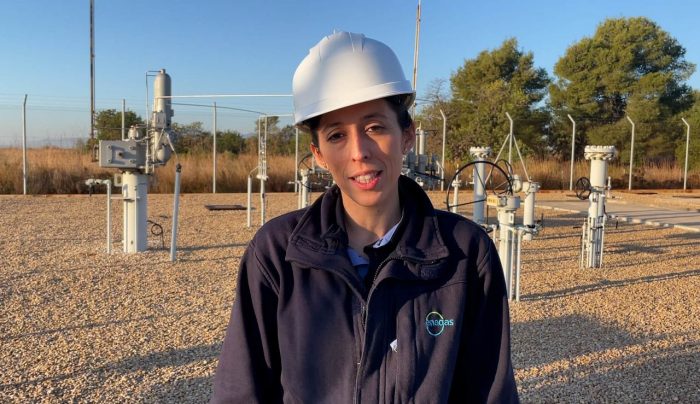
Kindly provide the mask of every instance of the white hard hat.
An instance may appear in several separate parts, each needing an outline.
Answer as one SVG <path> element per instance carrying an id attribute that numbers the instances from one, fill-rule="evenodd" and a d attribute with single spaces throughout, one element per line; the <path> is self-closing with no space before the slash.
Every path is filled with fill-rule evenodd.
<path id="1" fill-rule="evenodd" d="M 338 109 L 364 102 L 396 95 L 406 95 L 405 105 L 411 105 L 415 97 L 415 93 L 409 81 L 405 78 L 403 70 L 395 53 L 385 44 L 360 34 L 345 32 L 338 32 L 322 39 L 317 45 L 310 49 L 309 53 L 299 65 L 293 77 L 294 119 L 296 124 L 300 124 L 306 120 Z"/>

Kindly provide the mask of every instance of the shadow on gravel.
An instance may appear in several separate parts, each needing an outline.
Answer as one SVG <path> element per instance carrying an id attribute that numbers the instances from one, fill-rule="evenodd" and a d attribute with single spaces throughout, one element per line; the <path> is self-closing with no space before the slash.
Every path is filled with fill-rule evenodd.
<path id="1" fill-rule="evenodd" d="M 228 248 L 247 247 L 249 243 L 234 243 L 230 244 L 208 245 L 203 246 L 199 246 L 187 247 L 179 248 L 178 251 L 189 252 L 204 250 L 218 249 L 223 248 Z"/>
<path id="2" fill-rule="evenodd" d="M 163 403 L 205 403 L 209 401 L 212 391 L 212 377 L 197 377 L 186 379 L 178 380 L 171 383 L 158 385 L 154 386 L 150 394 L 147 393 L 144 398 L 146 402 Z"/>
<path id="3" fill-rule="evenodd" d="M 657 275 L 653 275 L 630 279 L 616 280 L 610 280 L 602 279 L 598 282 L 555 291 L 522 296 L 520 300 L 527 301 L 532 301 L 563 297 L 592 292 L 606 289 L 622 287 L 634 284 L 655 282 L 675 279 L 700 276 L 700 268 L 687 271 Z"/>
<path id="4" fill-rule="evenodd" d="M 694 240 L 700 240 L 700 232 L 682 232 L 684 233 L 679 233 L 667 235 L 665 238 L 669 239 L 673 239 Z"/>
<path id="5" fill-rule="evenodd" d="M 178 349 L 174 349 L 129 357 L 117 362 L 73 372 L 47 376 L 16 383 L 0 384 L 0 391 L 42 384 L 54 386 L 70 379 L 81 378 L 90 379 L 89 388 L 77 395 L 82 398 L 91 396 L 90 391 L 99 389 L 107 380 L 118 375 L 124 376 L 128 379 L 133 379 L 127 384 L 138 384 L 142 378 L 141 374 L 155 371 L 160 368 L 172 368 L 186 366 L 195 362 L 212 362 L 218 357 L 221 347 L 220 343 L 208 345 L 202 345 Z M 188 397 L 188 392 L 191 387 L 203 383 L 211 384 L 210 377 L 184 379 L 175 381 L 171 384 L 159 386 L 157 393 L 154 398 L 165 397 L 178 397 L 178 400 L 156 400 L 156 402 L 181 402 Z M 203 397 L 190 397 L 202 403 Z M 76 393 L 71 391 L 69 395 L 73 396 Z"/>
<path id="6" fill-rule="evenodd" d="M 217 359 L 220 352 L 221 344 L 217 344 L 201 345 L 178 349 L 173 349 L 157 352 L 150 353 L 146 355 L 138 355 L 126 358 L 118 362 L 104 366 L 102 369 L 119 373 L 128 373 L 138 371 L 151 371 L 157 368 L 183 366 L 193 362 Z"/>
<path id="7" fill-rule="evenodd" d="M 167 314 L 137 317 L 121 320 L 117 320 L 102 322 L 95 322 L 84 324 L 53 329 L 49 329 L 40 331 L 13 335 L 9 335 L 0 337 L 0 341 L 7 341 L 33 337 L 47 337 L 51 340 L 53 335 L 59 335 L 73 331 L 106 327 L 117 326 L 131 323 L 146 322 L 150 322 L 156 319 L 171 317 L 179 318 L 193 314 L 201 314 L 204 310 L 189 310 L 191 311 L 186 311 Z"/>
<path id="8" fill-rule="evenodd" d="M 514 361 L 517 368 L 524 369 L 540 366 L 586 354 L 592 352 L 622 347 L 630 343 L 631 339 L 628 333 L 617 328 L 602 324 L 597 320 L 581 315 L 571 315 L 567 316 L 548 318 L 521 323 L 512 323 Z M 583 340 L 580 335 L 597 335 L 595 340 Z M 518 357 L 515 352 L 527 352 L 529 356 Z M 532 347 L 523 346 L 532 344 Z"/>
<path id="9" fill-rule="evenodd" d="M 696 342 L 692 342 L 668 345 L 667 336 L 661 335 L 645 337 L 636 337 L 616 327 L 612 327 L 585 316 L 572 315 L 513 324 L 513 353 L 515 370 L 522 374 L 518 386 L 522 402 L 621 402 L 679 401 L 686 402 L 700 402 L 699 377 L 696 372 L 688 372 L 697 362 L 700 355 Z M 622 356 L 613 353 L 627 347 L 635 347 Z M 526 351 L 527 356 L 517 354 Z M 581 338 L 582 334 L 590 338 Z"/>

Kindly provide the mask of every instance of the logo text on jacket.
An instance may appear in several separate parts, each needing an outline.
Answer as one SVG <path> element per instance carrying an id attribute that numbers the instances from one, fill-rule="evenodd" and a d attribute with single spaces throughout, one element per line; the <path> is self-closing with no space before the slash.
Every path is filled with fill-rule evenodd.
<path id="1" fill-rule="evenodd" d="M 426 317 L 425 322 L 425 326 L 428 333 L 433 336 L 437 336 L 441 335 L 445 331 L 445 327 L 449 327 L 454 326 L 454 319 L 445 319 L 442 314 L 436 311 L 434 311 L 429 313 Z"/>

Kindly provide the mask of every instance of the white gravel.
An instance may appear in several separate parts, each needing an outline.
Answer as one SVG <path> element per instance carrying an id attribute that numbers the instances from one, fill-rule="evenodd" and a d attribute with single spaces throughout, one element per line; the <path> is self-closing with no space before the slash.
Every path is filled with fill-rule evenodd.
<path id="1" fill-rule="evenodd" d="M 105 194 L 91 196 L 0 196 L 0 402 L 207 402 L 211 391 L 211 381 L 234 295 L 236 271 L 241 256 L 255 229 L 246 229 L 246 211 L 207 211 L 203 204 L 246 204 L 244 194 L 185 194 L 181 206 L 178 262 L 172 264 L 158 237 L 149 238 L 150 252 L 128 255 L 121 252 L 121 205 L 113 203 L 113 255 L 105 254 Z M 578 269 L 578 251 L 582 216 L 552 212 L 544 210 L 546 227 L 543 233 L 523 246 L 522 301 L 512 304 L 513 358 L 522 402 L 700 402 L 700 233 L 625 224 L 607 230 L 604 269 Z M 172 195 L 149 195 L 149 219 L 163 225 L 166 249 L 170 241 Z M 295 208 L 297 199 L 291 194 L 268 194 L 268 218 Z M 442 207 L 444 194 L 434 194 L 436 206 Z M 255 225 L 260 221 L 258 210 L 252 212 Z"/>

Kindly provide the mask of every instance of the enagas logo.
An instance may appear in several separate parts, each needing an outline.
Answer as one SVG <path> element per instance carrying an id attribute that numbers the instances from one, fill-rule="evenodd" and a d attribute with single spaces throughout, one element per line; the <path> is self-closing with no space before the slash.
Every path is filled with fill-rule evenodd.
<path id="1" fill-rule="evenodd" d="M 449 327 L 454 326 L 454 319 L 444 319 L 441 313 L 434 311 L 429 313 L 426 317 L 425 322 L 426 329 L 429 334 L 433 336 L 437 336 L 441 335 L 445 331 L 445 327 Z"/>

